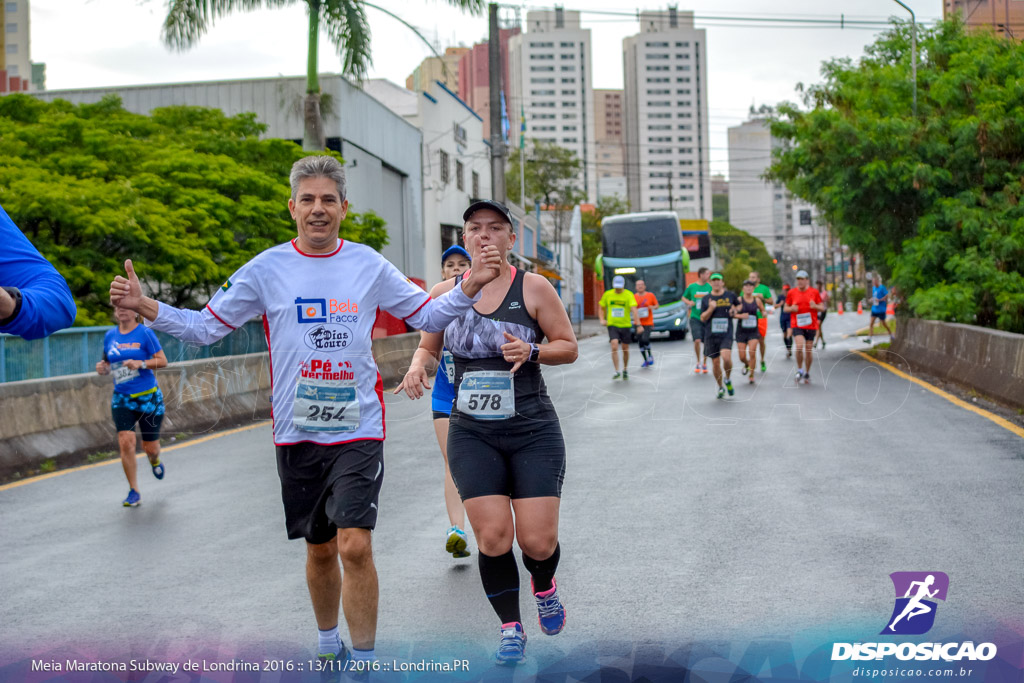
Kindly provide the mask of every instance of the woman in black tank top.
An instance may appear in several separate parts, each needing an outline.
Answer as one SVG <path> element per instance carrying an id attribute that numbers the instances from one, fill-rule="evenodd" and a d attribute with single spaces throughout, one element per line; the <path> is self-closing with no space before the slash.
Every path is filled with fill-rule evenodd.
<path id="1" fill-rule="evenodd" d="M 427 335 L 421 343 L 440 350 L 442 343 L 454 355 L 456 399 L 450 422 L 448 448 L 449 466 L 476 538 L 480 571 L 484 590 L 501 623 L 501 641 L 495 656 L 500 664 L 514 664 L 523 660 L 526 637 L 520 612 L 518 565 L 511 545 L 516 539 L 522 551 L 524 565 L 531 575 L 541 631 L 552 636 L 562 630 L 566 615 L 553 577 L 559 560 L 558 525 L 561 487 L 565 468 L 565 450 L 558 419 L 547 394 L 539 364 L 556 365 L 574 362 L 578 354 L 576 340 L 564 306 L 551 284 L 543 277 L 517 269 L 503 261 L 500 276 L 485 286 L 475 306 L 441 334 Z M 480 201 L 467 208 L 463 238 L 475 264 L 488 247 L 507 255 L 517 240 L 508 209 L 496 202 Z M 413 365 L 398 389 L 417 399 L 429 382 L 425 369 Z M 432 288 L 431 296 L 437 297 L 458 284 L 454 278 Z"/>
<path id="2" fill-rule="evenodd" d="M 738 348 L 740 361 L 744 368 L 744 374 L 748 375 L 750 385 L 755 382 L 754 375 L 756 364 L 756 351 L 760 338 L 757 322 L 758 313 L 764 313 L 763 302 L 752 294 L 755 287 L 753 281 L 748 280 L 743 283 L 743 293 L 738 302 L 733 308 L 733 316 L 736 320 L 736 330 L 735 337 Z"/>

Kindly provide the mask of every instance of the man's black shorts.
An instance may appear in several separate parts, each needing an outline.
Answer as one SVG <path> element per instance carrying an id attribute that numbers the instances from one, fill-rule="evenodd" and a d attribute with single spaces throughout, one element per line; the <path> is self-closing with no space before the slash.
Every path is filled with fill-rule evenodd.
<path id="1" fill-rule="evenodd" d="M 609 340 L 618 340 L 620 344 L 627 345 L 631 343 L 633 334 L 633 327 L 624 327 L 608 326 Z"/>
<path id="2" fill-rule="evenodd" d="M 704 356 L 708 358 L 715 358 L 719 356 L 721 350 L 731 350 L 733 345 L 733 335 L 717 335 L 709 334 L 705 336 L 704 342 L 705 346 L 704 351 Z"/>
<path id="3" fill-rule="evenodd" d="M 793 328 L 792 333 L 794 337 L 801 336 L 810 341 L 812 341 L 815 339 L 817 332 L 817 328 L 812 329 L 810 328 Z"/>
<path id="4" fill-rule="evenodd" d="M 703 321 L 698 318 L 691 317 L 689 320 L 689 324 L 692 338 L 696 341 L 703 341 L 705 326 Z"/>
<path id="5" fill-rule="evenodd" d="M 305 538 L 310 543 L 321 544 L 335 539 L 338 528 L 356 528 L 373 529 L 377 520 L 379 495 L 383 479 L 383 440 L 358 440 L 340 445 L 323 445 L 307 442 L 277 447 L 277 460 L 289 539 Z"/>

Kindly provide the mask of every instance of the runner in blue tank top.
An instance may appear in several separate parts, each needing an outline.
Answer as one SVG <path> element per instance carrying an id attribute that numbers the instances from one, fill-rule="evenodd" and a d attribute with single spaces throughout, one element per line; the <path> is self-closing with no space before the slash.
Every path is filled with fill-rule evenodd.
<path id="1" fill-rule="evenodd" d="M 565 625 L 565 611 L 554 578 L 560 555 L 558 525 L 561 487 L 565 468 L 565 448 L 558 419 L 546 390 L 539 366 L 573 363 L 578 355 L 576 339 L 562 303 L 552 285 L 542 276 L 516 269 L 504 261 L 500 276 L 483 288 L 481 299 L 465 314 L 448 325 L 443 338 L 438 334 L 428 335 L 423 346 L 437 354 L 444 343 L 454 357 L 456 398 L 451 417 L 448 444 L 449 465 L 477 539 L 479 567 L 484 590 L 501 623 L 501 641 L 495 657 L 500 664 L 515 664 L 524 660 L 526 639 L 520 611 L 518 565 L 512 549 L 513 539 L 519 544 L 538 608 L 539 629 L 550 636 L 559 633 Z M 508 208 L 488 199 L 474 203 L 465 211 L 464 241 L 475 263 L 485 247 L 493 246 L 506 255 L 517 239 Z M 398 389 L 417 399 L 428 379 L 425 370 L 408 374 Z M 459 278 L 437 284 L 430 295 L 440 296 L 458 284 Z"/>
<path id="2" fill-rule="evenodd" d="M 447 451 L 449 420 L 455 397 L 453 383 L 455 370 L 452 355 L 443 347 L 439 355 L 428 349 L 423 343 L 431 336 L 421 332 L 421 342 L 414 355 L 407 376 L 411 376 L 408 385 L 418 387 L 414 380 L 422 372 L 428 375 L 437 367 L 431 396 L 434 430 L 444 459 L 445 469 L 445 503 L 450 525 L 445 534 L 445 550 L 455 558 L 464 558 L 469 556 L 465 531 L 465 510 L 449 469 Z M 461 246 L 453 245 L 443 252 L 442 259 L 442 279 L 448 280 L 468 271 L 471 264 L 469 253 Z"/>

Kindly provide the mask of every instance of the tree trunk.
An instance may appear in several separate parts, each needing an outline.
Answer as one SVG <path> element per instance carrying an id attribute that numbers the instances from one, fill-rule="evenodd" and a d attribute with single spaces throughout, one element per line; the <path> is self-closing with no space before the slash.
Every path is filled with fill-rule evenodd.
<path id="1" fill-rule="evenodd" d="M 317 93 L 306 93 L 304 104 L 304 128 L 303 149 L 310 151 L 323 151 L 325 147 L 325 138 L 320 109 L 321 94 Z"/>
<path id="2" fill-rule="evenodd" d="M 320 108 L 320 89 L 318 79 L 318 47 L 320 4 L 319 0 L 308 0 L 309 18 L 308 46 L 307 65 L 307 92 L 304 103 L 304 126 L 303 149 L 310 151 L 323 151 L 325 147 L 325 138 Z"/>

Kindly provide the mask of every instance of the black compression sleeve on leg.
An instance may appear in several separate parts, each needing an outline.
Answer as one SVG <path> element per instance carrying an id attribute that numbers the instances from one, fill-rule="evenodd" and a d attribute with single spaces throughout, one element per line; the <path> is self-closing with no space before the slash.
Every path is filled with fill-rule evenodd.
<path id="1" fill-rule="evenodd" d="M 483 586 L 488 599 L 502 624 L 522 621 L 521 617 L 519 599 L 519 578 L 517 562 L 511 550 L 500 556 L 490 556 L 478 551 L 478 564 Z"/>
<path id="2" fill-rule="evenodd" d="M 530 573 L 533 579 L 533 590 L 536 592 L 544 592 L 551 589 L 553 580 L 560 557 L 560 544 L 556 544 L 556 548 L 550 557 L 544 560 L 536 560 L 523 553 L 523 559 L 524 565 Z"/>

